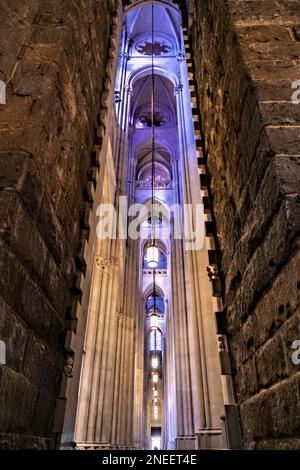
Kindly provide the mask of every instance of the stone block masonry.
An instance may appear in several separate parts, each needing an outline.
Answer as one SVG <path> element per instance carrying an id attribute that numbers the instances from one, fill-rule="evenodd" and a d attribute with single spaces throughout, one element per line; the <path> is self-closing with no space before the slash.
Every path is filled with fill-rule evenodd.
<path id="1" fill-rule="evenodd" d="M 67 0 L 11 0 L 0 4 L 0 80 L 6 84 L 6 105 L 0 105 L 0 233 L 1 237 L 0 294 L 0 339 L 6 343 L 7 365 L 0 366 L 0 448 L 53 448 L 56 444 L 56 436 L 52 432 L 56 401 L 59 391 L 65 357 L 64 345 L 69 311 L 71 306 L 76 270 L 76 257 L 80 248 L 82 224 L 85 210 L 84 191 L 88 183 L 88 178 L 101 108 L 101 95 L 104 85 L 112 21 L 117 5 L 115 0 L 79 0 L 75 2 Z"/>
<path id="2" fill-rule="evenodd" d="M 211 176 L 211 188 L 221 254 L 225 288 L 225 303 L 237 398 L 240 405 L 240 414 L 245 448 L 274 449 L 299 449 L 300 413 L 300 368 L 291 362 L 293 340 L 300 339 L 299 296 L 300 280 L 299 237 L 300 227 L 300 106 L 292 102 L 293 82 L 300 79 L 300 5 L 298 1 L 286 0 L 204 0 L 192 2 L 190 21 L 197 88 L 202 118 L 208 168 Z"/>

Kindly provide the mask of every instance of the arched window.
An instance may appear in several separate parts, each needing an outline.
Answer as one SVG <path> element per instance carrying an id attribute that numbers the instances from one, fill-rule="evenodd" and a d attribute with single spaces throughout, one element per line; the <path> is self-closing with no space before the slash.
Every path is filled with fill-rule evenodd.
<path id="1" fill-rule="evenodd" d="M 153 309 L 155 304 L 155 307 L 156 313 L 163 314 L 164 314 L 164 308 L 165 308 L 164 304 L 164 300 L 162 296 L 158 293 L 157 292 L 153 292 L 147 297 L 146 304 L 146 313 L 149 314 Z"/>

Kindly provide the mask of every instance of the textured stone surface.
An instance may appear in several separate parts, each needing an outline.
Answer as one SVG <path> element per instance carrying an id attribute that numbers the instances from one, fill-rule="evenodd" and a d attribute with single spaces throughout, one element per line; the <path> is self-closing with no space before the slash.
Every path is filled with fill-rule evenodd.
<path id="1" fill-rule="evenodd" d="M 221 253 L 221 267 L 224 273 L 225 293 L 229 337 L 237 396 L 240 406 L 245 448 L 299 449 L 299 367 L 291 363 L 291 345 L 294 339 L 300 339 L 299 294 L 300 263 L 299 252 L 300 212 L 300 107 L 292 102 L 292 82 L 300 79 L 300 44 L 297 33 L 300 22 L 299 2 L 280 0 L 227 0 L 205 0 L 194 3 L 194 15 L 191 24 L 196 79 L 209 170 L 212 182 L 211 187 Z"/>
<path id="2" fill-rule="evenodd" d="M 12 368 L 18 372 L 22 370 L 22 366 L 25 353 L 25 350 L 30 332 L 28 327 L 25 322 L 21 320 L 11 308 L 1 298 L 0 303 L 0 336 L 3 341 L 5 341 L 6 347 L 6 361 Z"/>
<path id="3" fill-rule="evenodd" d="M 55 443 L 53 439 L 42 438 L 37 436 L 32 436 L 25 434 L 16 434 L 14 433 L 8 434 L 0 433 L 0 450 L 9 450 L 13 449 L 24 450 L 47 450 L 55 448 Z"/>
<path id="4" fill-rule="evenodd" d="M 0 384 L 1 416 L 0 421 L 1 429 L 6 429 L 6 432 L 24 432 L 30 434 L 32 425 L 33 416 L 38 394 L 38 387 L 27 378 L 20 374 L 5 366 L 0 366 L 0 373 L 1 379 Z"/>
<path id="5" fill-rule="evenodd" d="M 95 143 L 101 105 L 101 94 L 106 76 L 112 19 L 118 3 L 114 0 L 106 1 L 82 0 L 75 2 L 63 0 L 10 0 L 0 3 L 0 79 L 7 83 L 7 104 L 0 106 L 0 288 L 0 338 L 7 343 L 7 365 L 0 367 L 0 448 L 49 448 L 55 445 L 52 430 L 56 399 L 59 393 L 65 353 L 64 348 L 67 318 L 72 301 L 76 270 L 75 259 L 81 239 L 81 223 L 85 210 L 84 191 L 88 181 L 87 175 L 91 165 L 91 153 Z"/>
<path id="6" fill-rule="evenodd" d="M 241 406 L 241 412 L 243 419 L 243 427 L 246 446 L 249 447 L 252 442 L 257 440 L 269 438 L 276 438 L 277 436 L 288 437 L 298 436 L 300 424 L 300 395 L 299 397 L 300 389 L 299 385 L 300 377 L 300 373 L 294 375 L 291 379 L 281 381 L 270 389 L 262 392 L 250 399 L 245 401 Z"/>

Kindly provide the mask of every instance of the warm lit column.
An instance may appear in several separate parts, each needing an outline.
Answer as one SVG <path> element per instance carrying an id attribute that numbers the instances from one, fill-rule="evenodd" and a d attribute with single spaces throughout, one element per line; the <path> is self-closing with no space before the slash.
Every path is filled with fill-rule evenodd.
<path id="1" fill-rule="evenodd" d="M 117 305 L 117 285 L 116 280 L 119 276 L 119 264 L 117 260 L 116 241 L 102 242 L 99 255 L 95 255 L 94 271 L 85 345 L 85 352 L 79 398 L 76 431 L 76 440 L 80 443 L 93 443 L 102 445 L 111 444 L 111 428 L 113 403 L 111 401 L 111 394 L 108 394 L 108 390 L 113 388 L 115 368 L 114 363 L 116 352 L 115 344 L 116 330 L 116 324 L 115 320 Z"/>

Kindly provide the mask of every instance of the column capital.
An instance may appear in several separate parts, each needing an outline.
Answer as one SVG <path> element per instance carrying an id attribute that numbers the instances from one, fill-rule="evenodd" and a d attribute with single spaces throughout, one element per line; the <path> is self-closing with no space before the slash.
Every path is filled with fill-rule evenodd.
<path id="1" fill-rule="evenodd" d="M 120 58 L 124 60 L 128 60 L 129 56 L 129 54 L 127 52 L 123 51 L 122 50 L 119 54 L 119 58 Z"/>
<path id="2" fill-rule="evenodd" d="M 100 256 L 96 256 L 95 258 L 95 262 L 98 267 L 99 267 L 102 272 L 109 273 L 110 269 L 112 263 L 110 259 L 104 259 L 104 258 Z"/>
<path id="3" fill-rule="evenodd" d="M 183 89 L 183 85 L 181 84 L 179 84 L 179 85 L 175 87 L 175 94 L 177 95 L 181 93 Z"/>
<path id="4" fill-rule="evenodd" d="M 181 50 L 176 54 L 177 60 L 180 64 L 181 63 L 185 60 L 185 55 L 183 51 Z"/>
<path id="5" fill-rule="evenodd" d="M 121 94 L 120 90 L 116 90 L 114 93 L 114 99 L 115 103 L 120 103 L 121 101 Z"/>

